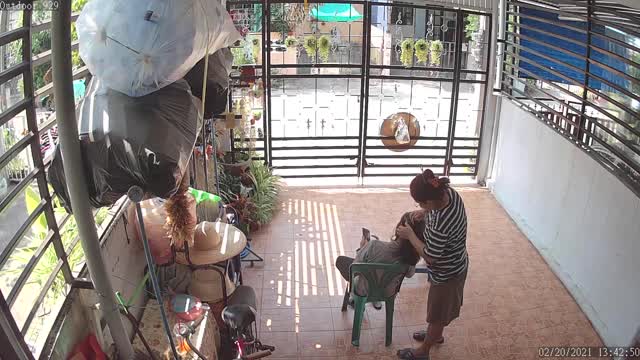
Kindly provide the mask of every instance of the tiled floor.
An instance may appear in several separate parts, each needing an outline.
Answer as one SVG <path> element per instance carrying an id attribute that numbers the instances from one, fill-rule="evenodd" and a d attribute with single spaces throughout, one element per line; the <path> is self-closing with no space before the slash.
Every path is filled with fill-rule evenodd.
<path id="1" fill-rule="evenodd" d="M 339 254 L 353 255 L 360 239 L 362 227 L 367 227 L 382 238 L 388 238 L 401 215 L 416 208 L 405 188 L 316 189 L 287 188 L 282 193 L 282 209 L 269 227 L 262 229 L 253 235 L 253 248 L 265 256 L 265 263 L 244 268 L 245 284 L 253 286 L 259 297 L 260 337 L 263 342 L 278 347 L 271 359 L 285 358 L 366 359 L 394 359 L 397 349 L 413 345 L 412 332 L 425 327 L 427 284 L 426 275 L 419 274 L 405 281 L 396 303 L 394 322 L 393 345 L 384 347 L 384 312 L 367 307 L 359 349 L 350 345 L 353 310 L 342 313 L 340 309 L 345 283 L 332 265 Z M 488 191 L 476 188 L 458 188 L 466 203 L 469 220 L 468 248 L 471 262 L 461 317 L 445 330 L 446 343 L 432 350 L 432 359 L 538 359 L 538 346 L 581 345 L 599 346 L 601 341 L 586 317 L 534 248 Z"/>

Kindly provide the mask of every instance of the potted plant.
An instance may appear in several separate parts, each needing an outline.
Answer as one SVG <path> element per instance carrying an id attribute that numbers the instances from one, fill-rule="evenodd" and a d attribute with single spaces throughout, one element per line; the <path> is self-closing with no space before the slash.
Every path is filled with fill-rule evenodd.
<path id="1" fill-rule="evenodd" d="M 241 176 L 246 170 L 250 165 L 251 161 L 251 157 L 248 153 L 240 151 L 232 151 L 224 154 L 220 160 L 226 171 L 228 171 L 231 175 L 236 176 Z"/>
<path id="2" fill-rule="evenodd" d="M 312 35 L 309 35 L 304 38 L 303 46 L 308 56 L 312 58 L 314 57 L 316 52 L 317 46 L 317 41 L 316 37 Z"/>
<path id="3" fill-rule="evenodd" d="M 331 48 L 331 40 L 328 35 L 323 35 L 318 39 L 317 46 L 318 50 L 318 54 L 322 62 L 326 63 L 329 59 L 329 56 Z"/>
<path id="4" fill-rule="evenodd" d="M 421 63 L 426 64 L 428 60 L 429 50 L 430 45 L 429 44 L 425 39 L 420 39 L 415 42 L 414 47 L 415 51 L 415 55 L 419 63 Z"/>
<path id="5" fill-rule="evenodd" d="M 288 36 L 285 40 L 285 46 L 288 48 L 295 48 L 297 45 L 297 39 L 293 36 Z"/>
<path id="6" fill-rule="evenodd" d="M 443 45 L 441 41 L 439 40 L 435 40 L 431 42 L 430 47 L 430 59 L 431 65 L 435 66 L 439 66 L 441 63 L 441 58 L 443 51 Z"/>
<path id="7" fill-rule="evenodd" d="M 405 39 L 401 44 L 401 54 L 400 59 L 402 63 L 405 67 L 411 67 L 411 66 L 413 62 L 414 50 L 414 44 L 413 39 Z"/>
<path id="8" fill-rule="evenodd" d="M 280 189 L 280 178 L 274 175 L 269 167 L 264 162 L 254 161 L 250 165 L 250 170 L 247 174 L 252 182 L 253 189 L 250 195 L 251 200 L 255 206 L 255 211 L 252 216 L 252 220 L 259 225 L 264 225 L 270 222 L 277 207 L 278 197 Z"/>

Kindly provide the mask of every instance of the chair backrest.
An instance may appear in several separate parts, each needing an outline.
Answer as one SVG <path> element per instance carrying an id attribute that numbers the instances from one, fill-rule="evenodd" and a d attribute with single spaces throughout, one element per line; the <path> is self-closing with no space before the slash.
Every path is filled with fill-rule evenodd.
<path id="1" fill-rule="evenodd" d="M 409 266 L 404 264 L 359 263 L 353 263 L 350 267 L 350 281 L 353 290 L 354 279 L 358 276 L 358 282 L 362 281 L 366 281 L 368 290 L 367 295 L 368 301 L 383 301 L 399 292 L 403 280 L 409 269 Z M 397 281 L 397 285 L 393 292 L 389 293 L 386 289 L 395 281 Z"/>

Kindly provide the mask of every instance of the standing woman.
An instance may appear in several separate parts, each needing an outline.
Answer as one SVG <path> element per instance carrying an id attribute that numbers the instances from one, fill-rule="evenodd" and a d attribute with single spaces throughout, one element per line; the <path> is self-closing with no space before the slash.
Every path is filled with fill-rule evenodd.
<path id="1" fill-rule="evenodd" d="M 398 351 L 397 356 L 402 359 L 428 360 L 430 348 L 435 344 L 444 342 L 443 329 L 458 317 L 463 301 L 463 292 L 469 264 L 466 246 L 467 220 L 464 204 L 460 195 L 450 187 L 448 177 L 438 178 L 429 168 L 413 179 L 410 185 L 410 192 L 413 199 L 425 212 L 425 222 L 424 243 L 420 240 L 411 227 L 403 226 L 398 229 L 398 235 L 409 240 L 425 260 L 427 264 L 430 285 L 427 303 L 427 320 L 428 326 L 426 331 L 414 333 L 414 338 L 424 343 L 416 349 L 409 348 Z"/>

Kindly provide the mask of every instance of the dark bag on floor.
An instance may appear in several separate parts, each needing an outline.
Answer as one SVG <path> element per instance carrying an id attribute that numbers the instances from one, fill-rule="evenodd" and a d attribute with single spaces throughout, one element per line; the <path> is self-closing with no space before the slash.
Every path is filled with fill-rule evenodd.
<path id="1" fill-rule="evenodd" d="M 181 80 L 148 95 L 134 98 L 102 86 L 97 78 L 93 78 L 89 85 L 87 95 L 80 104 L 77 112 L 81 148 L 91 204 L 95 208 L 112 205 L 134 185 L 140 186 L 145 192 L 161 198 L 168 198 L 176 192 L 189 163 L 201 122 L 199 114 L 200 101 L 192 95 L 186 81 Z M 70 206 L 62 162 L 61 151 L 57 148 L 49 173 L 50 181 L 69 211 Z"/>

